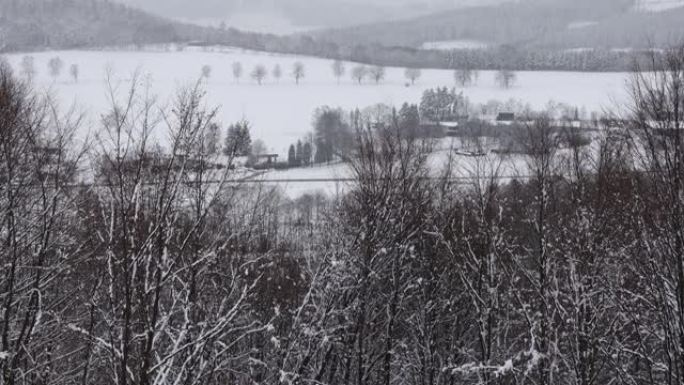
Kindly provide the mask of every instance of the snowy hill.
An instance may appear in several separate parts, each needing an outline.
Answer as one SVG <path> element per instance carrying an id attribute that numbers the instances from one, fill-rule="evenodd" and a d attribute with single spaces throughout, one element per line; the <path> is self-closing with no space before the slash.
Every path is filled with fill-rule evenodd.
<path id="1" fill-rule="evenodd" d="M 427 43 L 443 41 L 473 41 L 486 42 L 489 46 L 505 45 L 525 48 L 568 49 L 583 47 L 607 49 L 618 48 L 645 48 L 651 45 L 666 46 L 684 37 L 684 0 L 632 0 L 527 0 L 494 5 L 480 5 L 468 8 L 436 13 L 407 20 L 371 24 L 359 27 L 322 31 L 316 35 L 340 44 L 363 43 L 389 46 L 420 47 Z"/>
<path id="2" fill-rule="evenodd" d="M 230 26 L 253 32 L 271 32 L 279 34 L 298 32 L 318 27 L 346 27 L 360 24 L 402 19 L 468 6 L 501 3 L 509 0 L 375 0 L 371 1 L 361 0 L 270 0 L 194 0 L 191 8 L 187 8 L 187 0 L 119 0 L 166 17 L 216 26 L 223 22 Z"/>
<path id="3" fill-rule="evenodd" d="M 638 11 L 657 12 L 661 12 L 683 7 L 684 7 L 684 0 L 637 0 L 637 4 L 635 4 L 635 9 Z"/>

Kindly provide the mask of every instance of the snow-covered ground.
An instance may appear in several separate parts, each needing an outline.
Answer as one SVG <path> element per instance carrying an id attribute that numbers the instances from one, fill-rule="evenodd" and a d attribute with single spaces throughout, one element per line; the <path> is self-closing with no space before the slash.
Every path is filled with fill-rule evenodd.
<path id="1" fill-rule="evenodd" d="M 684 0 L 637 0 L 635 6 L 636 10 L 641 11 L 660 12 L 682 7 L 684 7 Z"/>
<path id="2" fill-rule="evenodd" d="M 455 50 L 478 49 L 488 48 L 489 44 L 485 42 L 473 40 L 454 40 L 450 41 L 439 41 L 429 42 L 423 43 L 422 47 L 423 49 L 440 50 Z"/>
<path id="3" fill-rule="evenodd" d="M 218 118 L 225 125 L 244 118 L 252 122 L 252 139 L 263 139 L 272 152 L 286 155 L 289 146 L 311 131 L 312 112 L 318 107 L 325 105 L 349 109 L 366 107 L 378 103 L 400 106 L 405 102 L 418 103 L 424 90 L 433 87 L 454 85 L 453 72 L 442 70 L 426 70 L 414 86 L 408 86 L 402 68 L 388 68 L 386 79 L 378 85 L 368 80 L 361 85 L 356 84 L 348 75 L 353 64 L 347 64 L 347 74 L 338 85 L 328 60 L 225 49 L 212 51 L 197 49 L 187 49 L 183 52 L 169 51 L 70 51 L 33 53 L 37 73 L 34 86 L 39 90 L 51 92 L 64 107 L 74 104 L 87 113 L 87 127 L 97 131 L 99 117 L 108 108 L 105 69 L 110 68 L 116 76 L 120 89 L 124 92 L 135 70 L 143 74 L 152 92 L 162 102 L 170 102 L 177 88 L 194 84 L 199 79 L 203 65 L 212 66 L 211 77 L 206 81 L 207 103 L 220 108 Z M 551 100 L 568 103 L 590 111 L 610 108 L 625 95 L 625 73 L 520 72 L 514 88 L 503 90 L 496 85 L 493 72 L 482 72 L 477 85 L 463 90 L 472 102 L 484 102 L 494 99 L 502 100 L 519 99 L 535 108 L 542 108 Z M 47 65 L 50 58 L 60 56 L 65 64 L 64 70 L 56 81 L 49 76 Z M 265 64 L 269 74 L 262 86 L 257 85 L 249 76 L 254 65 Z M 290 75 L 292 64 L 297 61 L 304 62 L 306 69 L 306 76 L 298 87 Z M 233 79 L 231 68 L 233 62 L 241 62 L 244 68 L 243 78 L 238 82 Z M 68 69 L 72 62 L 80 66 L 80 78 L 77 83 L 70 79 Z M 270 73 L 276 63 L 282 67 L 284 75 L 280 81 L 274 80 Z M 10 62 L 18 72 L 23 54 L 8 55 Z"/>
<path id="4" fill-rule="evenodd" d="M 570 30 L 581 29 L 593 26 L 598 24 L 598 22 L 594 21 L 577 21 L 570 23 L 566 28 Z"/>
<path id="5" fill-rule="evenodd" d="M 479 157 L 460 155 L 452 151 L 462 146 L 458 138 L 444 138 L 438 144 L 436 149 L 428 159 L 428 163 L 433 177 L 438 178 L 444 176 L 447 165 L 451 165 L 450 177 L 453 183 L 464 186 L 478 183 L 476 175 L 480 174 L 485 177 L 481 182 L 485 180 L 487 175 L 493 175 L 494 169 L 502 184 L 513 179 L 526 180 L 530 178 L 528 160 L 525 156 L 517 154 L 509 155 L 500 155 L 490 152 L 486 155 Z M 255 177 L 253 181 L 278 186 L 288 197 L 295 198 L 307 193 L 322 192 L 327 195 L 333 197 L 345 192 L 353 185 L 353 172 L 347 164 L 338 163 L 330 165 L 318 165 L 307 168 L 299 168 L 281 171 L 272 170 Z M 559 158 L 569 156 L 568 150 L 561 150 L 557 153 Z"/>
<path id="6" fill-rule="evenodd" d="M 346 63 L 347 75 L 338 83 L 333 74 L 329 60 L 226 49 L 193 49 L 181 51 L 154 49 L 142 51 L 69 51 L 33 53 L 37 73 L 33 87 L 42 92 L 48 92 L 65 108 L 75 105 L 84 114 L 83 135 L 97 133 L 100 116 L 107 111 L 108 101 L 105 74 L 108 67 L 115 75 L 115 84 L 123 97 L 134 72 L 139 72 L 161 104 L 170 104 L 178 87 L 193 85 L 200 77 L 202 66 L 212 66 L 211 77 L 205 81 L 207 104 L 219 107 L 218 118 L 225 126 L 242 118 L 252 123 L 252 139 L 263 139 L 270 151 L 286 156 L 288 147 L 311 131 L 312 112 L 318 107 L 325 105 L 347 109 L 362 108 L 379 103 L 399 106 L 405 102 L 418 103 L 425 89 L 441 86 L 454 86 L 452 71 L 426 69 L 414 86 L 408 86 L 402 68 L 388 68 L 385 80 L 378 85 L 368 80 L 359 86 L 348 75 L 354 63 Z M 595 111 L 613 107 L 625 97 L 625 73 L 520 72 L 514 88 L 503 90 L 496 85 L 493 72 L 482 72 L 477 85 L 463 90 L 472 102 L 484 102 L 494 99 L 500 100 L 519 99 L 535 108 L 543 108 L 551 99 Z M 263 178 L 271 179 L 344 179 L 347 172 L 342 164 L 281 172 L 269 172 Z M 320 188 L 329 193 L 340 191 L 344 183 L 323 181 L 307 183 L 296 182 L 279 184 L 295 194 Z M 55 80 L 48 75 L 47 62 L 57 55 L 66 63 L 61 76 Z M 248 76 L 255 65 L 267 66 L 269 75 L 261 87 Z M 305 63 L 306 76 L 298 86 L 290 76 L 292 64 L 297 61 Z M 242 62 L 245 74 L 238 83 L 232 78 L 232 62 Z M 79 81 L 75 82 L 70 78 L 68 69 L 71 64 L 78 64 L 80 71 Z M 24 54 L 8 55 L 9 63 L 18 71 Z M 277 82 L 271 75 L 271 70 L 277 63 L 283 68 L 284 77 Z"/>

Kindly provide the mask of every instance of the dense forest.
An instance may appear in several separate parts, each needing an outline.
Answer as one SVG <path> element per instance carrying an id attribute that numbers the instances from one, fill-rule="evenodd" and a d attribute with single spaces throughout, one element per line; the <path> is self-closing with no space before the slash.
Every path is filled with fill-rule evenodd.
<path id="1" fill-rule="evenodd" d="M 39 48 L 64 48 L 141 43 L 157 43 L 177 40 L 179 36 L 172 24 L 162 19 L 107 1 L 96 1 L 63 0 L 55 1 L 20 0 L 7 0 L 0 3 L 0 31 L 4 50 L 27 50 Z"/>
<path id="2" fill-rule="evenodd" d="M 666 47 L 684 36 L 684 28 L 680 22 L 684 17 L 684 8 L 676 8 L 663 12 L 649 12 L 636 10 L 634 0 L 613 0 L 599 1 L 532 0 L 494 5 L 485 5 L 440 12 L 411 19 L 314 32 L 315 37 L 341 44 L 379 44 L 385 46 L 405 46 L 419 48 L 426 42 L 463 40 L 479 42 L 490 46 L 511 45 L 521 48 L 559 50 L 580 49 L 641 49 L 653 47 Z"/>
<path id="3" fill-rule="evenodd" d="M 233 29 L 225 30 L 196 26 L 166 19 L 109 0 L 2 0 L 0 4 L 0 48 L 4 51 L 25 51 L 46 49 L 98 48 L 136 46 L 152 44 L 184 43 L 216 39 L 219 35 L 222 42 L 240 47 L 257 48 L 255 40 L 276 38 L 256 34 L 244 33 Z"/>
<path id="4" fill-rule="evenodd" d="M 208 149 L 216 110 L 204 107 L 202 87 L 179 90 L 173 106 L 160 108 L 138 88 L 112 93 L 111 104 L 87 145 L 73 137 L 82 119 L 60 112 L 14 77 L 6 63 L 0 66 L 0 327 L 0 384 L 19 384 L 378 384 L 443 385 L 466 384 L 681 384 L 684 380 L 684 182 L 683 111 L 684 49 L 669 52 L 656 71 L 636 72 L 631 82 L 632 100 L 600 135 L 595 146 L 570 145 L 560 150 L 561 135 L 542 114 L 518 131 L 527 169 L 518 178 L 503 177 L 499 158 L 481 157 L 465 179 L 453 177 L 460 164 L 447 162 L 438 175 L 428 160 L 433 143 L 390 121 L 357 121 L 349 162 L 355 180 L 340 196 L 307 195 L 292 201 L 273 188 L 249 184 L 241 173 L 231 168 L 232 156 L 220 158 Z"/>
<path id="5" fill-rule="evenodd" d="M 166 17 L 188 20 L 210 20 L 217 26 L 222 20 L 229 23 L 236 20 L 236 15 L 264 14 L 268 17 L 289 22 L 298 27 L 341 27 L 411 17 L 421 14 L 427 14 L 439 10 L 448 9 L 486 2 L 494 3 L 504 0 L 432 0 L 428 1 L 402 0 L 376 0 L 372 2 L 360 0 L 319 0 L 314 2 L 305 0 L 253 0 L 249 1 L 235 0 L 193 0 L 193 7 L 188 8 L 185 0 L 120 0 L 123 2 Z"/>

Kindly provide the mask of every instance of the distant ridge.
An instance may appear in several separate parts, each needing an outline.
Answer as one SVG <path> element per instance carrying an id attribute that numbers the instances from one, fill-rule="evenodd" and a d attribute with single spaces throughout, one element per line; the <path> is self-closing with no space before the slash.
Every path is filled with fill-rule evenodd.
<path id="1" fill-rule="evenodd" d="M 667 11 L 673 9 L 684 7 L 684 0 L 637 0 L 634 9 L 641 12 L 662 12 Z"/>
<path id="2" fill-rule="evenodd" d="M 635 48 L 647 48 L 652 45 L 667 46 L 680 41 L 684 36 L 684 0 L 638 0 L 644 3 L 638 3 L 634 0 L 556 0 L 529 0 L 489 6 L 479 6 L 439 13 L 402 21 L 372 24 L 349 28 L 327 30 L 315 33 L 316 37 L 340 44 L 379 44 L 387 46 L 421 47 L 426 43 L 441 41 L 478 41 L 491 46 L 511 45 L 519 48 L 552 49 L 558 50 L 582 48 L 618 49 Z M 659 9 L 667 11 L 652 12 Z M 650 10 L 645 12 L 636 9 Z"/>
<path id="3" fill-rule="evenodd" d="M 621 45 L 615 45 L 616 40 L 602 41 L 596 39 L 612 36 L 597 33 L 596 29 L 614 24 L 613 31 L 639 23 L 650 17 L 662 25 L 680 24 L 684 16 L 681 10 L 646 15 L 632 11 L 625 14 L 635 19 L 626 24 L 622 17 L 611 17 L 607 8 L 602 9 L 601 23 L 584 19 L 583 8 L 567 6 L 560 16 L 557 8 L 531 7 L 531 3 L 512 3 L 496 7 L 473 7 L 425 18 L 316 33 L 285 36 L 245 32 L 230 28 L 204 27 L 171 20 L 106 0 L 0 0 L 0 51 L 8 52 L 60 49 L 90 49 L 176 43 L 205 46 L 220 45 L 275 53 L 304 55 L 330 59 L 337 59 L 382 66 L 453 69 L 465 66 L 481 69 L 588 71 L 623 71 L 631 69 L 632 55 L 628 49 L 610 50 L 595 50 L 584 45 L 575 46 L 590 41 L 599 46 L 632 47 L 636 40 L 630 40 L 631 35 L 623 35 Z M 472 42 L 505 42 L 510 44 L 483 44 L 481 49 L 471 49 L 454 52 L 435 49 L 429 50 L 421 49 L 421 42 L 449 40 L 448 36 L 468 36 Z M 463 16 L 476 21 L 478 15 L 489 21 L 476 26 L 457 23 Z M 549 12 L 536 25 L 529 22 L 533 14 L 539 16 L 539 9 Z M 604 0 L 618 2 L 630 7 L 624 0 Z M 582 28 L 567 28 L 573 22 Z M 441 25 L 456 27 L 434 30 Z M 563 34 L 563 40 L 558 40 L 559 29 Z"/>
<path id="4" fill-rule="evenodd" d="M 49 49 L 93 48 L 102 47 L 172 43 L 183 43 L 197 41 L 220 41 L 227 44 L 234 44 L 239 47 L 259 48 L 255 42 L 262 37 L 257 34 L 243 33 L 234 29 L 222 30 L 215 28 L 203 27 L 159 17 L 132 7 L 106 0 L 1 0 L 0 5 L 0 49 L 5 52 L 10 51 L 25 51 Z"/>

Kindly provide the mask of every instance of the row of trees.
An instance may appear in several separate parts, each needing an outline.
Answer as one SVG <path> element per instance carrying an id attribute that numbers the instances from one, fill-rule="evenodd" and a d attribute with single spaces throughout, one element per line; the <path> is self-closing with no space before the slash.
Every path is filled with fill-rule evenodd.
<path id="1" fill-rule="evenodd" d="M 302 142 L 302 140 L 298 140 L 296 144 L 289 145 L 288 154 L 288 164 L 290 167 L 309 166 L 312 162 L 312 146 L 310 142 Z"/>
<path id="2" fill-rule="evenodd" d="M 269 73 L 266 67 L 261 64 L 257 64 L 250 73 L 250 77 L 260 85 L 262 84 L 267 77 Z M 297 84 L 305 77 L 306 73 L 304 64 L 301 62 L 296 62 L 292 65 L 292 69 L 290 74 Z M 243 77 L 244 70 L 241 62 L 234 62 L 231 67 L 233 79 L 237 82 Z M 272 68 L 271 75 L 278 83 L 283 76 L 283 70 L 279 63 Z M 203 65 L 201 72 L 202 78 L 210 78 L 212 73 L 212 67 L 208 65 Z"/>
<path id="3" fill-rule="evenodd" d="M 20 64 L 20 71 L 22 75 L 28 82 L 32 82 L 37 72 L 35 65 L 35 60 L 33 56 L 24 56 Z M 65 64 L 60 57 L 54 57 L 49 60 L 47 65 L 50 76 L 54 79 L 56 79 L 60 77 Z M 79 81 L 80 69 L 78 64 L 72 64 L 69 68 L 69 74 L 75 83 Z"/>
<path id="4" fill-rule="evenodd" d="M 558 152 L 559 134 L 543 116 L 520 130 L 519 142 L 526 147 L 526 172 L 508 183 L 499 158 L 476 158 L 468 166 L 451 163 L 438 175 L 429 159 L 433 143 L 417 138 L 390 120 L 380 126 L 363 119 L 352 121 L 351 182 L 345 194 L 330 200 L 315 195 L 288 202 L 273 190 L 250 186 L 207 149 L 216 110 L 203 108 L 201 88 L 180 90 L 172 109 L 160 109 L 135 88 L 119 98 L 115 93 L 90 148 L 77 148 L 74 138 L 80 119 L 61 115 L 14 78 L 6 65 L 0 67 L 0 237 L 0 367 L 2 384 L 263 384 L 446 385 L 458 383 L 487 384 L 681 384 L 684 378 L 684 198 L 681 101 L 684 49 L 669 54 L 665 71 L 637 72 L 632 82 L 633 98 L 593 151 L 585 146 Z M 87 175 L 95 179 L 88 184 L 74 183 Z"/>
<path id="5" fill-rule="evenodd" d="M 360 84 L 368 77 L 377 84 L 385 79 L 386 68 L 381 66 L 368 67 L 364 65 L 357 65 L 351 69 L 350 75 L 353 80 Z M 467 87 L 475 85 L 479 77 L 479 72 L 472 69 L 464 68 L 454 71 L 454 77 L 456 84 L 462 87 Z M 35 61 L 34 56 L 24 56 L 20 64 L 20 72 L 27 80 L 32 81 L 36 74 Z M 495 76 L 496 83 L 503 88 L 511 88 L 515 83 L 516 75 L 513 71 L 501 70 Z M 47 65 L 50 76 L 55 79 L 60 77 L 64 67 L 64 63 L 60 57 L 52 57 Z M 249 76 L 256 82 L 261 85 L 269 73 L 265 65 L 255 65 Z M 297 85 L 305 77 L 306 71 L 303 62 L 296 62 L 292 64 L 291 75 Z M 340 80 L 346 73 L 346 67 L 344 62 L 337 60 L 332 63 L 333 73 L 339 84 Z M 413 68 L 407 68 L 404 74 L 405 78 L 413 85 L 422 75 L 422 70 Z M 244 70 L 241 62 L 234 62 L 231 67 L 233 77 L 236 82 L 242 78 Z M 69 68 L 69 74 L 75 83 L 79 81 L 80 70 L 78 64 L 72 64 Z M 278 83 L 283 76 L 283 70 L 280 64 L 276 64 L 271 71 L 271 75 Z M 213 68 L 208 65 L 204 65 L 201 70 L 201 76 L 207 79 L 211 77 Z"/>
<path id="6" fill-rule="evenodd" d="M 360 84 L 368 77 L 377 84 L 384 80 L 386 75 L 386 68 L 380 65 L 370 66 L 360 64 L 353 67 L 350 71 L 350 75 L 353 80 Z M 457 85 L 461 87 L 467 87 L 476 85 L 479 77 L 479 71 L 468 66 L 464 66 L 454 70 L 454 79 Z M 515 72 L 506 69 L 497 71 L 495 79 L 496 83 L 502 88 L 510 88 L 515 84 L 516 78 Z M 422 77 L 422 70 L 418 68 L 406 68 L 404 71 L 404 77 L 412 86 Z M 339 60 L 334 60 L 332 66 L 333 74 L 336 78 L 339 84 L 341 78 L 345 75 L 346 69 L 345 63 Z"/>
<path id="7" fill-rule="evenodd" d="M 349 70 L 349 76 L 355 83 L 362 84 L 367 78 L 378 84 L 386 78 L 386 68 L 382 66 L 368 66 L 359 63 Z M 454 71 L 454 80 L 458 86 L 467 87 L 476 85 L 479 77 L 479 71 L 465 67 Z M 502 88 L 510 88 L 515 84 L 516 78 L 515 72 L 507 70 L 499 70 L 495 77 L 495 82 Z M 259 64 L 254 67 L 250 73 L 250 77 L 260 85 L 268 77 L 269 72 L 266 66 Z M 347 66 L 343 61 L 335 60 L 330 67 L 338 84 L 347 72 Z M 297 84 L 306 76 L 305 65 L 300 61 L 293 63 L 290 74 Z M 422 70 L 417 68 L 406 68 L 403 75 L 412 86 L 422 77 Z M 233 79 L 237 82 L 243 77 L 244 71 L 242 63 L 234 62 L 231 67 Z M 269 73 L 278 83 L 283 76 L 283 68 L 277 63 Z M 213 67 L 206 65 L 202 67 L 202 77 L 207 78 L 211 77 Z"/>

